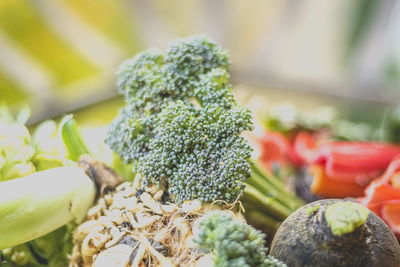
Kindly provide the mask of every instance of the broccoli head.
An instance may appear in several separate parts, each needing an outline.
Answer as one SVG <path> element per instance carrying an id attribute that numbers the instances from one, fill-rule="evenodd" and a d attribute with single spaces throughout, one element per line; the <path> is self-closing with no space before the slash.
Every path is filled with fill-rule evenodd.
<path id="1" fill-rule="evenodd" d="M 123 64 L 119 72 L 119 89 L 126 99 L 127 105 L 111 125 L 105 142 L 127 162 L 133 162 L 135 172 L 142 174 L 142 185 L 154 184 L 164 185 L 177 203 L 192 199 L 198 199 L 204 202 L 211 202 L 218 199 L 230 202 L 236 199 L 243 188 L 242 183 L 250 174 L 249 158 L 251 150 L 244 138 L 239 135 L 244 131 L 252 129 L 252 119 L 248 109 L 238 106 L 234 99 L 229 82 L 229 59 L 226 52 L 204 37 L 193 37 L 172 43 L 165 57 L 155 50 L 146 51 Z"/>
<path id="2" fill-rule="evenodd" d="M 199 225 L 198 234 L 194 237 L 194 242 L 197 243 L 202 250 L 213 255 L 214 262 L 214 266 L 219 267 L 253 267 L 257 266 L 266 267 L 283 267 L 287 265 L 267 254 L 267 249 L 265 246 L 265 235 L 243 221 L 236 220 L 229 213 L 220 211 L 213 211 L 205 215 L 202 219 Z"/>
<path id="3" fill-rule="evenodd" d="M 168 180 L 169 192 L 179 201 L 196 198 L 204 202 L 211 202 L 217 199 L 222 199 L 233 202 L 242 189 L 241 181 L 250 175 L 249 165 L 246 159 L 250 157 L 250 151 L 244 138 L 239 136 L 242 131 L 249 129 L 251 119 L 249 114 L 245 108 L 223 109 L 219 105 L 211 104 L 198 110 L 186 105 L 180 101 L 166 107 L 164 112 L 159 114 L 153 138 L 149 145 L 149 152 L 143 158 L 137 169 L 152 182 L 158 182 L 162 179 Z"/>
<path id="4" fill-rule="evenodd" d="M 189 101 L 190 98 L 196 97 L 202 98 L 206 97 L 201 90 L 196 89 L 203 75 L 215 70 L 220 70 L 214 73 L 215 78 L 214 82 L 223 82 L 227 81 L 227 74 L 230 64 L 227 52 L 223 50 L 214 43 L 203 37 L 193 37 L 191 38 L 183 39 L 172 42 L 166 56 L 154 49 L 143 52 L 131 59 L 124 62 L 120 68 L 118 75 L 118 86 L 120 93 L 122 93 L 129 104 L 137 112 L 145 112 L 144 116 L 160 112 L 163 106 L 168 102 L 172 100 L 179 100 Z M 222 87 L 214 88 L 225 92 L 219 98 L 223 98 L 231 92 Z M 207 83 L 209 79 L 205 78 Z M 208 101 L 214 101 L 212 98 Z M 233 100 L 231 96 L 228 97 Z"/>

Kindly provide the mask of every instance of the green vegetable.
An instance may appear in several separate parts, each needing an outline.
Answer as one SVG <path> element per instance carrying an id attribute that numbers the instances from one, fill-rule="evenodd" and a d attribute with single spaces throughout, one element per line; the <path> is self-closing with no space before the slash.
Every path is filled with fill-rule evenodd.
<path id="1" fill-rule="evenodd" d="M 0 181 L 10 180 L 31 174 L 35 172 L 71 164 L 64 156 L 57 142 L 56 133 L 58 128 L 66 128 L 67 126 L 58 127 L 54 121 L 46 121 L 38 126 L 32 138 L 31 137 L 28 130 L 24 125 L 28 119 L 30 113 L 28 108 L 23 108 L 15 119 L 10 113 L 7 107 L 4 105 L 0 107 L 0 159 L 3 159 L 0 169 Z M 0 251 L 0 257 L 13 264 L 32 266 L 44 266 L 51 263 L 51 266 L 65 266 L 67 261 L 67 255 L 70 251 L 72 245 L 68 232 L 67 225 L 49 234 L 33 241 Z M 2 208 L 12 203 L 2 203 Z M 42 249 L 46 247 L 53 249 Z M 69 132 L 71 135 L 76 133 Z"/>
<path id="2" fill-rule="evenodd" d="M 20 121 L 14 119 L 5 106 L 0 106 L 0 181 L 3 181 L 20 177 L 33 173 L 36 169 L 32 161 L 35 154 L 35 150 L 31 142 L 31 137 L 27 129 L 22 122 L 24 122 L 23 115 L 18 115 Z M 22 110 L 21 114 L 25 114 L 26 112 Z"/>
<path id="3" fill-rule="evenodd" d="M 361 205 L 357 203 L 347 202 L 339 202 L 329 205 L 325 212 L 326 221 L 330 227 L 331 231 L 335 235 L 341 235 L 353 232 L 357 228 L 364 224 L 367 218 L 369 213 L 368 209 Z"/>
<path id="4" fill-rule="evenodd" d="M 64 226 L 40 238 L 34 240 L 11 248 L 3 249 L 0 255 L 0 260 L 4 256 L 4 262 L 8 262 L 14 266 L 29 266 L 42 267 L 46 266 L 61 267 L 68 265 L 67 256 L 72 250 L 72 244 L 70 230 L 71 227 Z"/>
<path id="5" fill-rule="evenodd" d="M 265 171 L 263 166 L 262 166 L 257 162 L 251 166 L 252 173 L 251 177 L 245 180 L 245 189 L 241 199 L 246 211 L 244 214 L 248 222 L 272 236 L 277 229 L 279 224 L 293 212 L 305 203 L 285 186 L 284 182 L 272 174 Z"/>
<path id="6" fill-rule="evenodd" d="M 275 266 L 283 267 L 287 265 L 267 254 L 267 249 L 265 246 L 265 235 L 244 222 L 233 218 L 230 213 L 219 211 L 214 211 L 204 215 L 200 223 L 198 235 L 194 237 L 194 242 L 198 244 L 201 249 L 208 253 L 212 253 L 215 267 L 250 267 Z"/>
<path id="7" fill-rule="evenodd" d="M 127 200 L 120 191 L 115 193 L 115 204 L 109 196 L 98 203 L 109 203 L 100 207 L 95 216 L 91 215 L 75 234 L 76 249 L 74 249 L 72 264 L 79 266 L 83 264 L 106 264 L 127 248 L 116 243 L 109 247 L 102 242 L 92 241 L 96 238 L 108 238 L 108 233 L 114 235 L 114 227 L 100 229 L 92 226 L 97 224 L 97 214 L 104 220 L 114 221 L 116 213 L 124 214 L 119 223 L 121 227 L 130 227 L 130 244 L 139 251 L 130 259 L 124 255 L 124 261 L 130 260 L 133 265 L 156 261 L 166 265 L 183 263 L 189 260 L 192 264 L 199 252 L 186 243 L 186 238 L 194 219 L 212 206 L 204 202 L 212 202 L 220 208 L 235 207 L 230 204 L 240 198 L 246 183 L 245 197 L 264 213 L 267 209 L 272 214 L 261 214 L 252 210 L 251 214 L 268 222 L 273 228 L 302 202 L 286 190 L 282 181 L 274 177 L 269 177 L 255 165 L 251 176 L 250 147 L 241 135 L 243 131 L 252 130 L 252 119 L 249 111 L 235 103 L 228 80 L 229 61 L 225 52 L 204 37 L 193 37 L 173 43 L 165 56 L 154 50 L 141 53 L 123 64 L 119 72 L 119 88 L 127 103 L 109 129 L 105 142 L 125 161 L 133 164 L 133 172 L 138 173 L 140 178 L 135 180 L 134 184 L 126 183 L 122 189 L 127 191 L 126 197 L 139 201 L 135 215 L 129 216 Z M 247 224 L 215 215 L 206 227 L 219 228 L 216 233 L 207 230 L 198 239 L 200 246 L 216 254 L 216 266 L 285 266 L 276 260 L 266 256 L 265 236 Z M 180 208 L 187 215 L 177 219 Z M 153 200 L 148 192 L 154 192 Z M 199 261 L 199 266 L 206 263 Z"/>
<path id="8" fill-rule="evenodd" d="M 32 240 L 50 232 L 60 227 L 73 220 L 79 222 L 83 220 L 87 211 L 93 203 L 96 192 L 94 184 L 81 168 L 75 167 L 60 167 L 32 174 L 18 179 L 2 182 L 0 186 L 0 249 L 6 248 Z"/>
<path id="9" fill-rule="evenodd" d="M 79 131 L 78 126 L 72 115 L 66 115 L 61 121 L 59 126 L 59 130 L 67 150 L 68 154 L 68 158 L 73 161 L 78 161 L 80 156 L 84 154 L 90 154 L 89 150 L 87 147 L 80 134 L 76 134 L 80 132 Z"/>
<path id="10" fill-rule="evenodd" d="M 77 164 L 70 160 L 73 156 L 76 161 L 79 156 L 87 151 L 75 122 L 71 116 L 65 116 L 59 126 L 53 121 L 46 121 L 38 126 L 32 138 L 24 124 L 26 120 L 27 112 L 22 110 L 15 120 L 5 107 L 0 112 L 0 132 L 0 154 L 4 160 L 0 170 L 0 180 L 16 180 L 1 182 L 0 187 L 0 212 L 1 216 L 0 237 L 0 250 L 0 256 L 12 264 L 31 266 L 65 266 L 67 262 L 67 255 L 72 250 L 71 225 L 63 226 L 78 216 L 79 222 L 93 202 L 96 191 L 94 183 L 84 174 L 82 168 L 61 166 L 73 166 Z M 27 171 L 23 166 L 32 167 Z M 8 247 L 18 243 L 17 247 Z M 69 175 L 70 171 L 77 175 Z M 22 243 L 29 240 L 33 240 L 27 243 Z M 73 201 L 74 207 L 70 206 Z M 77 214 L 80 209 L 81 215 Z M 52 170 L 40 172 L 48 169 Z"/>
<path id="11" fill-rule="evenodd" d="M 250 161 L 251 150 L 241 133 L 252 128 L 252 118 L 247 108 L 238 106 L 234 99 L 229 82 L 229 60 L 226 52 L 204 37 L 193 37 L 187 39 L 179 40 L 171 44 L 166 56 L 155 50 L 146 51 L 123 63 L 118 74 L 119 91 L 124 95 L 127 105 L 111 125 L 107 135 L 106 142 L 122 159 L 133 164 L 135 173 L 141 173 L 143 185 L 155 184 L 166 188 L 175 202 L 180 203 L 186 200 L 198 199 L 205 203 L 220 200 L 232 202 L 238 199 L 246 185 L 243 199 L 247 210 L 251 211 L 247 217 L 259 227 L 272 232 L 276 229 L 278 224 L 304 203 L 287 190 L 282 181 L 265 173 L 261 168 Z M 261 212 L 263 220 L 259 220 Z"/>
<path id="12" fill-rule="evenodd" d="M 203 37 L 193 37 L 172 43 L 166 55 L 153 51 L 147 51 L 124 63 L 119 72 L 119 90 L 125 97 L 127 105 L 112 124 L 107 136 L 106 143 L 123 159 L 134 164 L 134 171 L 142 174 L 143 185 L 154 184 L 168 187 L 168 191 L 177 203 L 192 199 L 198 199 L 204 202 L 212 202 L 216 200 L 234 201 L 242 191 L 244 179 L 250 176 L 250 165 L 248 161 L 251 151 L 244 138 L 239 135 L 244 131 L 252 129 L 251 114 L 246 108 L 238 106 L 233 97 L 228 79 L 229 60 L 227 54 L 214 43 Z"/>

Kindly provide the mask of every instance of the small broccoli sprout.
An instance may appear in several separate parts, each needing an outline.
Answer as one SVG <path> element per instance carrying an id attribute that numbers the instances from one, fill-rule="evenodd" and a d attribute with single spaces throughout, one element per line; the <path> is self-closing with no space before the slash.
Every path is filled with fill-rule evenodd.
<path id="1" fill-rule="evenodd" d="M 243 190 L 242 182 L 251 175 L 248 161 L 251 149 L 240 133 L 252 129 L 252 120 L 250 112 L 247 108 L 241 107 L 235 102 L 229 82 L 229 59 L 226 52 L 205 37 L 193 37 L 174 41 L 165 55 L 155 50 L 148 50 L 123 63 L 118 74 L 119 78 L 118 86 L 127 103 L 109 129 L 106 142 L 121 158 L 128 162 L 133 162 L 134 172 L 142 173 L 142 185 L 156 184 L 166 186 L 175 202 L 180 203 L 186 200 L 198 199 L 204 202 L 212 202 L 218 200 L 233 202 Z"/>
<path id="2" fill-rule="evenodd" d="M 194 242 L 197 243 L 202 250 L 213 255 L 214 266 L 219 267 L 251 267 L 255 266 L 266 267 L 270 266 L 283 267 L 287 265 L 267 254 L 267 249 L 265 246 L 265 235 L 243 221 L 240 221 L 227 212 L 219 211 L 213 211 L 204 216 L 199 224 L 198 234 L 194 238 Z"/>

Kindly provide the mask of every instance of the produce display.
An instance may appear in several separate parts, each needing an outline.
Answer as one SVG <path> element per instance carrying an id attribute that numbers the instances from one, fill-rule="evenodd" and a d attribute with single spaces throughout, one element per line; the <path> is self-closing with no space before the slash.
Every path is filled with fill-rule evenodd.
<path id="1" fill-rule="evenodd" d="M 254 122 L 249 109 L 235 101 L 229 79 L 230 61 L 227 52 L 205 36 L 196 36 L 173 41 L 165 53 L 155 49 L 142 52 L 122 64 L 118 72 L 118 87 L 126 103 L 109 127 L 104 141 L 113 156 L 93 155 L 72 115 L 65 116 L 59 123 L 47 121 L 37 126 L 32 136 L 25 126 L 29 113 L 23 109 L 16 120 L 3 108 L 0 119 L 0 266 L 233 266 L 395 266 L 400 264 L 400 247 L 394 234 L 400 234 L 398 217 L 400 194 L 400 145 L 375 141 L 345 139 L 342 131 L 340 137 L 328 121 L 299 121 L 288 125 L 276 118 L 268 118 L 264 124 L 268 130 L 257 141 L 262 153 L 259 158 L 252 157 L 252 149 L 243 133 L 252 131 Z M 388 116 L 392 128 L 386 127 L 392 133 L 397 130 L 395 116 Z M 347 199 L 325 199 L 307 204 L 310 200 L 323 197 Z M 390 140 L 394 142 L 396 136 L 386 134 Z M 99 158 L 110 158 L 107 165 Z"/>
<path id="2" fill-rule="evenodd" d="M 125 195 L 130 201 L 124 200 L 125 206 L 101 205 L 100 213 L 84 224 L 98 224 L 102 220 L 118 220 L 118 225 L 129 225 L 131 230 L 114 229 L 114 234 L 100 227 L 93 232 L 78 232 L 80 238 L 74 239 L 77 246 L 75 258 L 76 264 L 99 264 L 96 259 L 104 259 L 112 254 L 108 239 L 116 235 L 122 239 L 128 231 L 130 238 L 137 241 L 132 246 L 132 251 L 143 252 L 131 262 L 141 262 L 142 258 L 147 262 L 159 262 L 163 265 L 194 265 L 199 259 L 201 250 L 193 250 L 194 245 L 186 244 L 186 239 L 192 237 L 192 225 L 196 218 L 205 213 L 209 205 L 227 209 L 236 202 L 244 187 L 244 182 L 256 185 L 262 174 L 251 177 L 250 148 L 240 133 L 252 127 L 249 111 L 245 108 L 237 105 L 230 90 L 227 73 L 229 62 L 226 52 L 204 37 L 194 37 L 171 44 L 165 58 L 160 52 L 147 51 L 124 63 L 119 72 L 119 88 L 125 97 L 127 105 L 110 127 L 106 141 L 113 150 L 128 162 L 133 162 L 134 169 L 140 176 L 140 186 L 129 185 L 128 189 L 120 193 L 118 199 Z M 247 186 L 253 188 L 249 195 L 261 203 L 275 211 L 283 218 L 290 213 L 290 209 L 279 202 L 270 203 L 273 198 L 264 196 L 260 188 Z M 228 252 L 224 257 L 226 262 L 235 261 L 229 257 L 237 258 L 238 263 L 253 266 L 245 257 L 248 253 L 230 255 Z M 144 249 L 151 236 L 152 243 L 158 243 L 165 255 L 162 258 L 156 250 Z M 86 244 L 94 244 L 95 234 L 102 240 L 96 247 L 90 250 L 85 249 Z M 141 188 L 148 188 L 152 184 L 156 186 L 153 194 L 137 191 Z M 225 266 L 221 259 L 216 256 L 215 265 Z M 270 187 L 280 189 L 285 195 L 285 189 L 278 184 Z M 256 264 L 272 264 L 260 258 Z M 292 196 L 286 202 L 292 204 L 296 197 Z M 194 206 L 194 211 L 188 210 L 187 205 Z M 124 207 L 129 210 L 121 211 Z M 260 237 L 258 242 L 264 241 Z"/>

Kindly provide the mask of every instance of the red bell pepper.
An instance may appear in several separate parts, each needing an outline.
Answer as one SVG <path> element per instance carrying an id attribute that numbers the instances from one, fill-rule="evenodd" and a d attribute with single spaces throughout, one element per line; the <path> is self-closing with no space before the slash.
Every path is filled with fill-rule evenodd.
<path id="1" fill-rule="evenodd" d="M 383 205 L 382 210 L 382 215 L 381 217 L 388 225 L 396 235 L 398 237 L 400 237 L 400 200 L 389 200 Z"/>
<path id="2" fill-rule="evenodd" d="M 339 142 L 319 140 L 317 135 L 305 132 L 301 132 L 296 135 L 294 146 L 294 150 L 301 160 L 309 165 L 314 178 L 311 189 L 314 194 L 326 197 L 358 197 L 363 195 L 363 190 L 373 178 L 378 177 L 385 169 L 396 155 L 400 155 L 400 146 L 392 144 L 373 142 Z M 400 175 L 397 182 L 400 186 Z"/>
<path id="3" fill-rule="evenodd" d="M 294 147 L 296 152 L 301 158 L 301 159 L 309 164 L 318 164 L 324 166 L 325 170 L 327 176 L 338 181 L 347 182 L 352 182 L 367 185 L 371 179 L 380 175 L 394 157 L 400 153 L 400 146 L 392 144 L 373 142 L 323 142 L 318 144 L 311 134 L 302 132 L 296 136 Z"/>
<path id="4" fill-rule="evenodd" d="M 394 157 L 400 154 L 400 146 L 396 145 L 372 142 L 331 142 L 325 144 L 320 147 L 320 153 L 315 160 L 317 162 L 324 162 L 326 171 L 328 177 L 335 177 L 335 179 L 347 182 L 351 181 L 361 184 L 368 184 L 371 178 L 374 178 L 380 175 Z"/>
<path id="5" fill-rule="evenodd" d="M 289 145 L 288 141 L 282 133 L 276 132 L 266 132 L 259 141 L 261 146 L 261 153 L 260 158 L 265 165 L 269 165 L 274 162 L 279 163 L 283 163 L 287 160 L 286 155 Z"/>
<path id="6" fill-rule="evenodd" d="M 266 166 L 271 170 L 273 162 L 284 166 L 290 164 L 297 167 L 306 165 L 309 166 L 314 179 L 310 189 L 314 194 L 326 197 L 361 197 L 365 188 L 372 180 L 382 174 L 391 161 L 396 155 L 400 155 L 400 145 L 396 145 L 387 143 L 371 142 L 358 142 L 332 141 L 326 140 L 323 132 L 314 132 L 300 131 L 293 136 L 295 137 L 286 136 L 278 132 L 267 132 L 260 140 L 262 154 L 261 159 Z M 400 173 L 396 181 L 400 187 Z"/>
<path id="7" fill-rule="evenodd" d="M 331 178 L 326 175 L 324 168 L 320 165 L 313 165 L 308 169 L 313 176 L 313 181 L 309 190 L 316 195 L 332 198 L 343 198 L 351 196 L 354 197 L 363 196 L 364 189 L 365 187 L 359 184 L 350 182 L 341 182 Z"/>
<path id="8" fill-rule="evenodd" d="M 383 219 L 390 227 L 395 234 L 400 238 L 400 187 L 396 184 L 392 184 L 397 182 L 398 177 L 400 173 L 400 155 L 399 157 L 394 158 L 381 177 L 376 179 L 366 188 L 364 197 L 357 200 Z"/>
<path id="9" fill-rule="evenodd" d="M 273 164 L 277 163 L 281 166 L 293 165 L 298 166 L 301 164 L 301 160 L 294 151 L 293 146 L 294 140 L 286 136 L 279 132 L 275 132 L 267 131 L 259 140 L 261 148 L 261 152 L 260 159 L 268 169 L 271 169 Z"/>
<path id="10" fill-rule="evenodd" d="M 295 153 L 300 160 L 302 164 L 314 162 L 319 153 L 318 148 L 318 139 L 319 135 L 313 134 L 309 132 L 304 131 L 300 131 L 296 136 L 294 139 L 293 149 Z"/>

